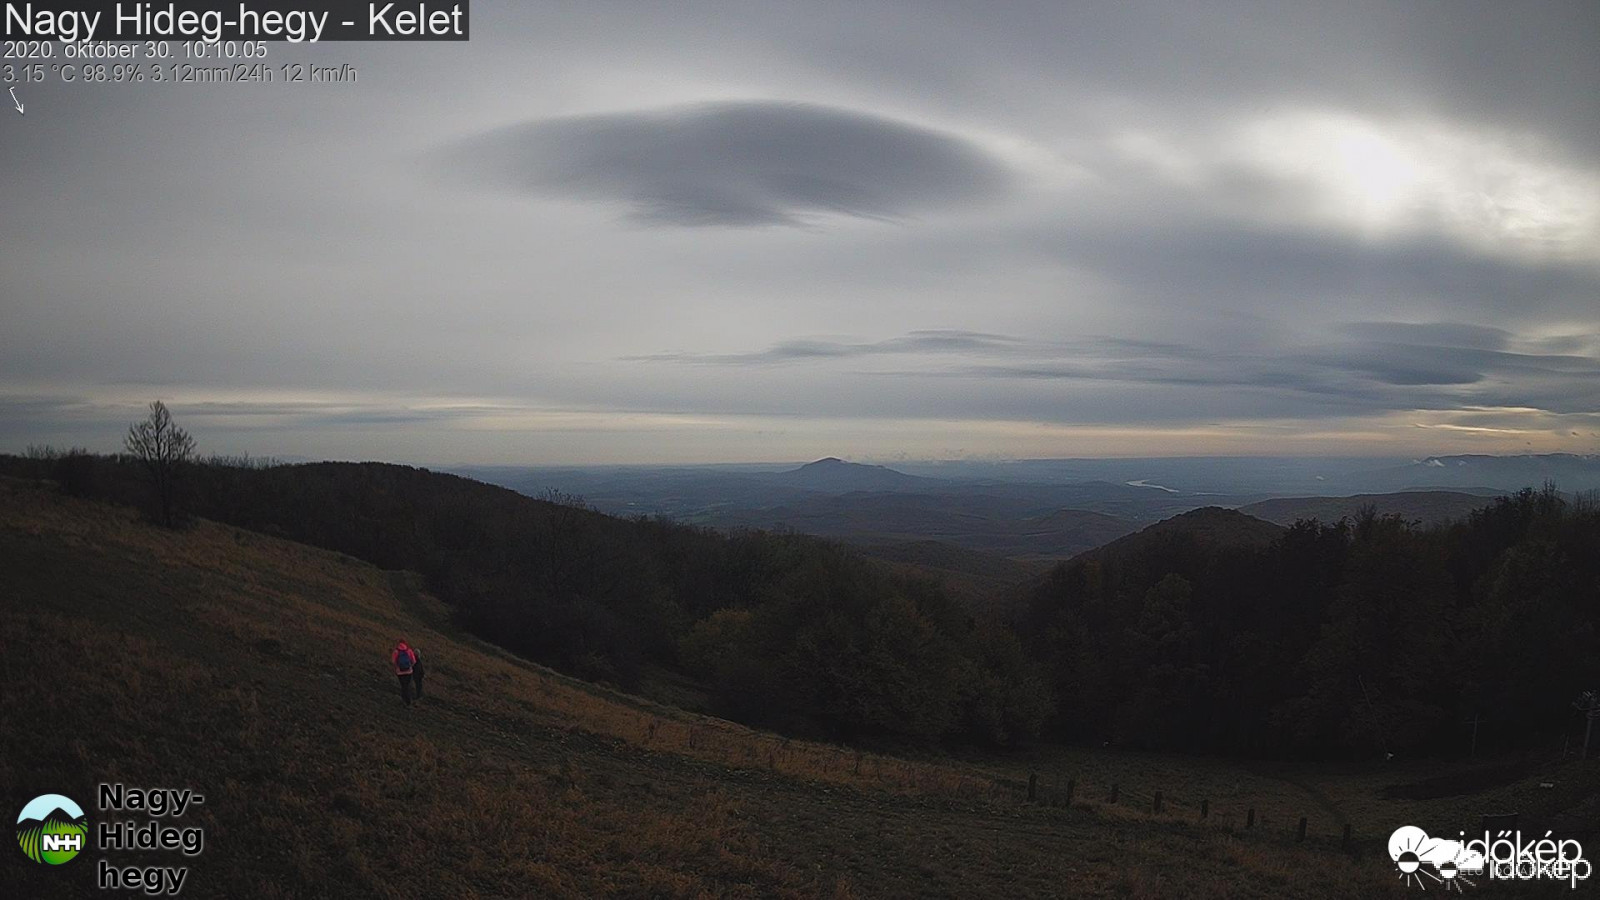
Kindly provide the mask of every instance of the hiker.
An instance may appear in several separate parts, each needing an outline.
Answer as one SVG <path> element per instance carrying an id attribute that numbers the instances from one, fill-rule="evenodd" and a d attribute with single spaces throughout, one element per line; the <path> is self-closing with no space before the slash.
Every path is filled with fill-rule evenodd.
<path id="1" fill-rule="evenodd" d="M 413 657 L 413 666 L 412 681 L 415 699 L 420 700 L 423 695 L 423 686 L 424 666 L 420 650 L 414 646 L 409 647 Z"/>
<path id="2" fill-rule="evenodd" d="M 398 678 L 401 696 L 406 705 L 410 706 L 412 702 L 412 681 L 416 665 L 416 654 L 404 640 L 399 640 L 391 655 L 391 660 Z"/>

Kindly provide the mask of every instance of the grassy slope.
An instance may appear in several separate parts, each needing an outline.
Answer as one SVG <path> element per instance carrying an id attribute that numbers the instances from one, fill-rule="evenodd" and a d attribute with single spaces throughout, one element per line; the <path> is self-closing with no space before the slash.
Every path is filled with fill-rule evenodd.
<path id="1" fill-rule="evenodd" d="M 671 710 L 574 682 L 453 632 L 439 606 L 402 573 L 385 573 L 349 558 L 206 522 L 179 535 L 140 524 L 129 511 L 59 498 L 33 486 L 0 482 L 0 652 L 6 687 L 0 694 L 0 794 L 15 808 L 42 791 L 62 792 L 84 803 L 92 827 L 109 816 L 93 808 L 95 782 L 195 788 L 208 799 L 176 824 L 206 827 L 206 852 L 191 862 L 174 853 L 120 854 L 116 862 L 192 866 L 187 896 L 344 897 L 1226 896 L 1257 897 L 1398 896 L 1386 858 L 1351 861 L 1320 840 L 1298 848 L 1272 833 L 1249 834 L 1097 808 L 1054 809 L 1018 803 L 1016 774 L 1003 766 L 963 766 L 849 754 Z M 0 870 L 7 897 L 101 896 L 93 884 L 96 849 L 63 867 L 38 867 L 13 850 Z M 400 635 L 419 645 L 431 664 L 427 701 L 412 710 L 400 705 L 386 650 Z"/>

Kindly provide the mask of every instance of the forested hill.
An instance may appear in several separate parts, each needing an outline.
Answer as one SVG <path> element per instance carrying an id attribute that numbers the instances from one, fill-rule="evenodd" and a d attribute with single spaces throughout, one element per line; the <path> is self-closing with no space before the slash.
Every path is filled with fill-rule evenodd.
<path id="1" fill-rule="evenodd" d="M 1279 526 L 1239 511 L 1214 506 L 1198 508 L 1172 517 L 1081 554 L 1079 559 L 1097 559 L 1103 561 L 1150 554 L 1160 545 L 1178 543 L 1206 551 L 1264 547 L 1280 536 L 1284 530 Z"/>
<path id="2" fill-rule="evenodd" d="M 730 535 L 654 520 L 627 520 L 600 514 L 572 502 L 540 500 L 457 476 L 389 464 L 319 463 L 268 467 L 193 465 L 184 472 L 181 506 L 191 514 L 342 552 L 386 568 L 418 571 L 467 627 L 517 653 L 587 679 L 639 690 L 657 667 L 693 675 L 709 688 L 713 710 L 756 724 L 841 737 L 880 735 L 926 739 L 956 736 L 987 742 L 1008 742 L 1035 732 L 1052 707 L 1039 678 L 1009 630 L 976 623 L 936 585 L 893 572 L 847 549 L 813 538 L 752 531 Z M 132 463 L 126 459 L 76 456 L 53 460 L 0 457 L 0 474 L 55 478 L 73 492 L 139 505 L 149 491 Z"/>
<path id="3" fill-rule="evenodd" d="M 1497 499 L 1453 525 L 1426 527 L 1370 511 L 1331 524 L 1304 520 L 1284 530 L 1237 513 L 1204 510 L 1168 521 L 1061 565 L 1034 590 L 1019 627 L 1034 658 L 1045 664 L 1060 707 L 1056 721 L 1063 736 L 1145 747 L 1301 756 L 1347 754 L 1379 758 L 1390 752 L 1458 752 L 1463 719 L 1494 717 L 1486 740 L 1518 747 L 1564 731 L 1579 693 L 1600 685 L 1600 512 L 1590 500 L 1569 501 L 1549 487 Z"/>

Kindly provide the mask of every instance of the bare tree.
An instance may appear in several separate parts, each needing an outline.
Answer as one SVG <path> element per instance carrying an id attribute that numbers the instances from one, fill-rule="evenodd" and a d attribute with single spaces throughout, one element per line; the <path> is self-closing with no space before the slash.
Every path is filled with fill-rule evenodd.
<path id="1" fill-rule="evenodd" d="M 170 413 L 160 400 L 150 403 L 150 414 L 143 420 L 131 425 L 124 441 L 125 448 L 143 465 L 153 481 L 157 500 L 158 522 L 167 527 L 175 527 L 178 517 L 176 490 L 180 469 L 193 459 L 196 444 L 188 432 L 174 423 Z"/>

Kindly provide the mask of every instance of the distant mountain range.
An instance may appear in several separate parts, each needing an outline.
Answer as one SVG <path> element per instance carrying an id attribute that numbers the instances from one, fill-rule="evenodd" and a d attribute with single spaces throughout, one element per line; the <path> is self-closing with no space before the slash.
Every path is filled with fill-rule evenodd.
<path id="1" fill-rule="evenodd" d="M 1361 494 L 1345 497 L 1317 497 L 1275 498 L 1240 507 L 1241 512 L 1282 525 L 1289 525 L 1300 519 L 1317 519 L 1324 522 L 1335 522 L 1342 518 L 1355 516 L 1363 507 L 1372 506 L 1379 515 L 1396 514 L 1407 520 L 1421 521 L 1425 524 L 1438 524 L 1460 519 L 1491 502 L 1491 497 L 1483 494 L 1442 491 L 1408 491 L 1382 494 Z"/>
<path id="2" fill-rule="evenodd" d="M 1061 509 L 1087 510 L 1137 523 L 1157 520 L 1205 503 L 1242 503 L 1264 498 L 1267 494 L 1239 495 L 1203 494 L 1101 480 L 1049 483 L 981 478 L 949 478 L 907 474 L 892 468 L 827 458 L 795 468 L 744 466 L 556 468 L 458 467 L 453 472 L 538 497 L 552 490 L 579 496 L 601 511 L 619 515 L 660 515 L 683 521 L 716 526 L 751 524 L 745 514 L 793 506 L 825 496 L 907 494 L 943 497 L 946 509 L 960 507 L 976 514 L 1026 518 L 1046 515 Z"/>
<path id="3" fill-rule="evenodd" d="M 1430 457 L 1399 466 L 1385 468 L 1367 474 L 1364 487 L 1369 490 L 1404 490 L 1428 487 L 1446 487 L 1470 492 L 1495 493 L 1539 486 L 1546 481 L 1554 482 L 1560 490 L 1570 492 L 1600 489 L 1600 455 L 1543 454 L 1511 456 L 1463 455 Z"/>
<path id="4" fill-rule="evenodd" d="M 719 510 L 705 521 L 723 528 L 778 528 L 863 543 L 934 540 L 1003 556 L 1021 558 L 1065 558 L 1135 530 L 1136 522 L 1086 509 L 1056 509 L 1040 513 L 1036 504 L 1022 499 L 981 494 L 934 494 L 854 492 L 844 494 L 809 496 L 792 503 L 763 508 Z"/>
<path id="5" fill-rule="evenodd" d="M 1098 481 L 1125 484 L 1136 482 L 1169 488 L 1191 495 L 1255 495 L 1254 499 L 1280 496 L 1341 495 L 1436 488 L 1472 492 L 1502 492 L 1540 486 L 1548 478 L 1565 492 L 1600 489 L 1600 455 L 1557 454 L 1496 456 L 1468 454 L 1409 458 L 1333 457 L 1210 457 L 1115 459 L 1046 459 L 1003 461 L 961 461 L 906 463 L 895 466 L 906 473 L 948 480 L 980 480 L 1042 484 L 1062 484 Z"/>
<path id="6" fill-rule="evenodd" d="M 1276 528 L 1307 517 L 1332 522 L 1372 505 L 1379 512 L 1431 524 L 1461 518 L 1500 494 L 1552 480 L 1565 492 L 1600 488 L 1600 456 L 1554 454 L 1501 457 L 1474 455 L 1400 459 L 1342 458 L 1242 458 L 1041 460 L 870 465 L 829 457 L 801 465 L 553 468 L 467 467 L 456 472 L 537 497 L 552 490 L 579 497 L 600 511 L 621 516 L 648 515 L 722 529 L 783 529 L 846 541 L 881 559 L 937 577 L 959 593 L 990 591 L 1014 579 L 1027 579 L 1039 562 L 1066 559 L 1121 539 L 1181 529 L 1219 540 L 1267 541 Z"/>

